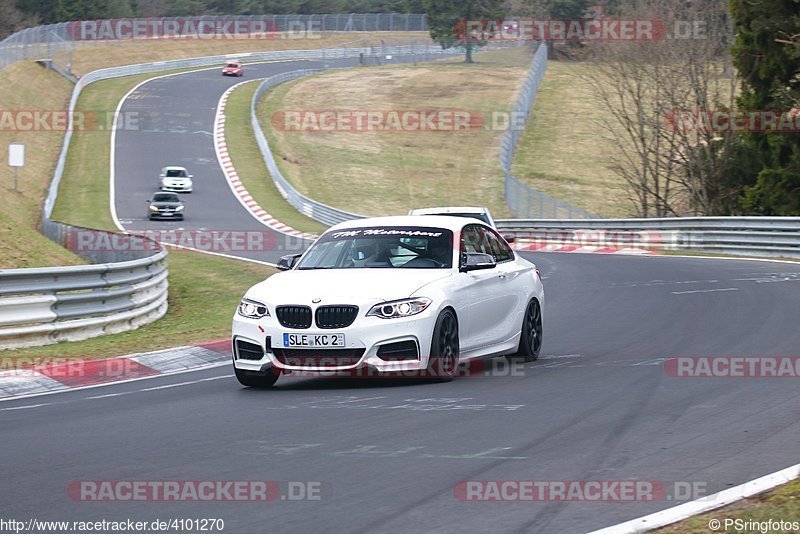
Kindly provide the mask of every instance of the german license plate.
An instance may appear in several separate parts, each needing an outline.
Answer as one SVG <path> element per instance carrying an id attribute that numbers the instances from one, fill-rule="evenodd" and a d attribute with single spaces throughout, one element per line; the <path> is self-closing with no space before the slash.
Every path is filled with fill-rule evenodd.
<path id="1" fill-rule="evenodd" d="M 316 348 L 339 347 L 345 347 L 344 333 L 308 334 L 295 334 L 283 333 L 283 343 L 284 347 L 301 347 Z"/>

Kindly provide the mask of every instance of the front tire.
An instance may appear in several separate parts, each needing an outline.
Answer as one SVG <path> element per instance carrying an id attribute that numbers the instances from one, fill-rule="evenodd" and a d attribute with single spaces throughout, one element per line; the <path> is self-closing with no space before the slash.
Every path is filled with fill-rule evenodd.
<path id="1" fill-rule="evenodd" d="M 449 381 L 453 379 L 456 373 L 459 362 L 459 356 L 460 348 L 459 343 L 458 324 L 454 311 L 445 308 L 438 317 L 434 327 L 428 364 L 426 371 L 426 376 L 440 381 Z"/>
<path id="2" fill-rule="evenodd" d="M 526 310 L 521 331 L 519 346 L 517 352 L 508 358 L 527 362 L 532 362 L 537 360 L 541 351 L 542 339 L 542 317 L 540 303 L 534 299 L 529 302 Z"/>
<path id="3" fill-rule="evenodd" d="M 263 389 L 272 387 L 278 379 L 281 373 L 274 369 L 263 373 L 252 371 L 241 370 L 234 367 L 235 375 L 241 385 L 254 388 Z"/>

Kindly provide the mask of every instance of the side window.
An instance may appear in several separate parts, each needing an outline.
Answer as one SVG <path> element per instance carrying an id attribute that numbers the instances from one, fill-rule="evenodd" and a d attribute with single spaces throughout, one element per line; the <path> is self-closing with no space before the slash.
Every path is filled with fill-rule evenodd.
<path id="1" fill-rule="evenodd" d="M 491 249 L 482 231 L 482 228 L 476 225 L 468 225 L 463 229 L 461 236 L 461 253 L 481 253 L 492 254 Z"/>
<path id="2" fill-rule="evenodd" d="M 469 225 L 464 227 L 461 233 L 460 244 L 459 262 L 460 266 L 466 265 L 466 257 L 467 253 L 475 252 L 479 252 L 480 237 L 478 236 L 475 225 Z"/>
<path id="3" fill-rule="evenodd" d="M 490 230 L 486 230 L 485 233 L 491 246 L 492 252 L 497 263 L 513 260 L 515 255 L 504 239 L 495 232 Z"/>

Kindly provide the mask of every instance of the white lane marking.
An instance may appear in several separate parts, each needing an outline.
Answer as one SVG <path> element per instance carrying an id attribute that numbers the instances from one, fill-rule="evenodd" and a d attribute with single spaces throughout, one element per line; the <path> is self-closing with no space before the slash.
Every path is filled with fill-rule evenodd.
<path id="1" fill-rule="evenodd" d="M 154 375 L 134 378 L 112 382 L 84 386 L 66 389 L 36 393 L 11 397 L 0 398 L 0 402 L 11 401 L 47 395 L 62 393 L 66 393 L 83 390 L 117 385 L 132 382 L 166 377 L 181 374 L 212 369 L 218 367 L 232 365 L 227 358 L 225 361 L 216 362 L 203 366 L 190 369 L 185 369 L 176 371 L 172 371 Z"/>
<path id="2" fill-rule="evenodd" d="M 223 375 L 221 376 L 213 377 L 201 379 L 197 380 L 165 385 L 146 388 L 138 390 L 140 392 L 156 391 L 157 390 L 167 389 L 205 382 L 229 378 L 233 377 L 235 375 Z"/>
<path id="3" fill-rule="evenodd" d="M 720 280 L 710 279 L 712 280 L 697 280 L 677 281 L 655 280 L 643 282 L 628 282 L 611 284 L 611 287 L 634 287 L 657 286 L 665 285 L 688 284 L 717 283 Z"/>
<path id="4" fill-rule="evenodd" d="M 96 396 L 86 397 L 86 399 L 100 399 L 114 397 L 126 395 L 133 393 L 134 392 L 122 392 L 118 393 L 113 393 L 104 395 L 100 395 Z"/>
<path id="5" fill-rule="evenodd" d="M 540 356 L 539 360 L 555 359 L 576 358 L 580 358 L 584 357 L 584 355 L 578 354 L 565 354 L 561 355 L 546 355 Z"/>
<path id="6" fill-rule="evenodd" d="M 50 405 L 50 403 L 40 403 L 42 404 L 29 405 L 14 407 L 0 409 L 0 411 L 6 411 L 19 410 L 33 408 Z"/>
<path id="7" fill-rule="evenodd" d="M 686 291 L 670 292 L 675 295 L 689 294 L 704 293 L 719 292 L 734 291 L 738 291 L 740 288 L 724 288 L 714 289 L 696 290 Z"/>

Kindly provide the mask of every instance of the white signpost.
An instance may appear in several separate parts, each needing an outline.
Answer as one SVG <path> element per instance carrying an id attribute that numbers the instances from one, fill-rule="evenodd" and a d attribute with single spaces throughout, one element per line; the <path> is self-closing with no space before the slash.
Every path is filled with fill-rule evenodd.
<path id="1" fill-rule="evenodd" d="M 14 191 L 18 191 L 18 178 L 19 168 L 24 166 L 25 154 L 25 145 L 21 143 L 10 143 L 8 151 L 8 165 L 14 168 Z"/>

